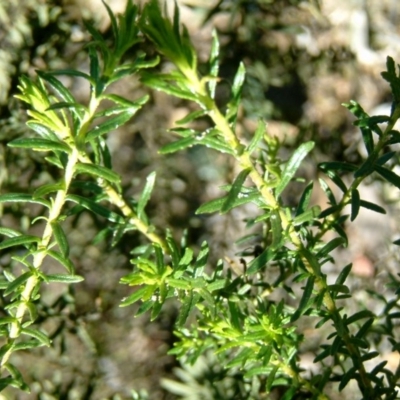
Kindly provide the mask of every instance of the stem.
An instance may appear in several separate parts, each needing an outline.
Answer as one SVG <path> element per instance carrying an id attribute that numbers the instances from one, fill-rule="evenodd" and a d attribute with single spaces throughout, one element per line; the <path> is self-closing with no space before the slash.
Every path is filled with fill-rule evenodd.
<path id="1" fill-rule="evenodd" d="M 341 336 L 352 360 L 353 364 L 359 372 L 362 384 L 359 384 L 360 391 L 367 397 L 373 392 L 372 385 L 362 361 L 360 352 L 358 348 L 352 344 L 348 328 L 345 324 L 328 289 L 328 286 L 320 271 L 315 271 L 305 255 L 306 250 L 299 236 L 287 216 L 284 209 L 279 202 L 274 196 L 273 192 L 268 188 L 264 179 L 257 169 L 252 161 L 249 153 L 242 150 L 245 148 L 238 138 L 226 119 L 222 114 L 212 98 L 208 94 L 204 83 L 197 78 L 195 82 L 193 76 L 186 77 L 191 80 L 192 87 L 197 88 L 198 92 L 204 100 L 204 106 L 209 110 L 208 114 L 213 121 L 217 129 L 221 131 L 228 145 L 234 150 L 235 156 L 242 168 L 250 170 L 249 176 L 259 191 L 268 206 L 279 212 L 283 231 L 287 232 L 289 240 L 296 248 L 307 271 L 315 277 L 315 283 L 319 291 L 324 293 L 324 304 L 330 314 L 337 332 L 341 332 Z M 392 129 L 395 122 L 393 117 L 385 131 L 386 135 Z M 383 139 L 377 146 L 376 152 L 380 151 L 385 143 Z M 351 188 L 343 200 L 348 202 L 351 194 Z M 362 177 L 356 180 L 358 185 L 362 180 Z M 394 114 L 399 115 L 400 111 L 398 108 Z"/>
<path id="2" fill-rule="evenodd" d="M 136 213 L 128 203 L 123 199 L 122 195 L 115 190 L 113 186 L 103 179 L 99 179 L 98 182 L 107 194 L 110 202 L 120 209 L 124 216 L 128 218 L 130 224 L 135 225 L 139 232 L 146 236 L 151 242 L 159 244 L 165 253 L 169 255 L 169 250 L 167 245 L 165 241 L 162 237 L 151 231 L 151 227 L 144 221 L 140 219 Z M 93 164 L 90 158 L 86 154 L 80 153 L 79 160 L 84 163 Z"/>
<path id="3" fill-rule="evenodd" d="M 46 250 L 50 242 L 52 235 L 52 231 L 51 222 L 57 220 L 61 213 L 71 181 L 73 177 L 76 165 L 78 161 L 78 150 L 73 148 L 70 155 L 65 169 L 64 180 L 64 188 L 58 191 L 51 207 L 44 231 L 38 249 L 33 258 L 33 265 L 35 269 L 39 269 L 46 255 Z M 20 330 L 23 319 L 27 309 L 27 304 L 30 300 L 33 291 L 39 282 L 39 279 L 35 274 L 27 280 L 24 290 L 21 294 L 21 302 L 17 309 L 15 316 L 16 321 L 11 324 L 9 338 L 14 339 L 20 336 Z M 8 360 L 3 356 L 2 365 Z"/>

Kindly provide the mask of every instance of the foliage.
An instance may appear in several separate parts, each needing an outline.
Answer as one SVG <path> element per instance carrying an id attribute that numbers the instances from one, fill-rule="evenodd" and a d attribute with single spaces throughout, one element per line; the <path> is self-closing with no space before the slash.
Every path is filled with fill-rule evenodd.
<path id="1" fill-rule="evenodd" d="M 219 81 L 219 42 L 215 33 L 207 72 L 199 75 L 196 52 L 186 29 L 179 24 L 179 8 L 175 8 L 172 21 L 164 15 L 157 0 L 150 0 L 141 11 L 128 0 L 125 13 L 116 17 L 106 5 L 112 23 L 113 45 L 91 25 L 86 25 L 94 40 L 87 46 L 90 62 L 90 73 L 69 69 L 38 72 L 36 79 L 21 76 L 18 99 L 28 105 L 28 125 L 33 135 L 10 141 L 9 146 L 47 154 L 42 161 L 54 166 L 53 182 L 41 186 L 30 193 L 5 193 L 0 196 L 0 203 L 28 203 L 40 206 L 41 214 L 31 221 L 32 231 L 25 232 L 5 227 L 0 228 L 4 239 L 0 244 L 1 251 L 13 251 L 9 269 L 5 269 L 0 285 L 7 302 L 0 320 L 3 343 L 0 351 L 2 372 L 0 387 L 12 386 L 30 391 L 12 360 L 16 351 L 51 345 L 51 341 L 38 322 L 41 286 L 53 282 L 71 284 L 81 281 L 70 258 L 69 239 L 64 227 L 66 219 L 87 211 L 107 221 L 107 229 L 98 235 L 111 238 L 114 245 L 128 232 L 134 230 L 147 238 L 147 244 L 131 249 L 133 270 L 120 280 L 135 289 L 120 302 L 122 307 L 138 304 L 136 316 L 148 312 L 151 320 L 157 319 L 169 298 L 180 303 L 175 335 L 177 339 L 169 353 L 193 366 L 207 354 L 213 355 L 220 383 L 212 389 L 219 398 L 268 398 L 269 394 L 279 390 L 282 399 L 305 398 L 328 399 L 327 387 L 335 381 L 341 391 L 352 381 L 356 382 L 362 399 L 397 399 L 397 375 L 385 367 L 385 361 L 369 366 L 380 354 L 372 348 L 372 337 L 388 340 L 394 351 L 398 351 L 397 331 L 399 280 L 391 275 L 388 285 L 391 296 L 379 298 L 386 305 L 378 316 L 364 307 L 349 315 L 345 306 L 352 294 L 346 282 L 352 265 L 344 265 L 334 284 L 328 281 L 323 265 L 334 260 L 334 250 L 349 243 L 343 224 L 356 219 L 361 207 L 380 213 L 386 213 L 382 207 L 360 197 L 359 185 L 370 176 L 375 175 L 400 189 L 400 177 L 393 171 L 397 154 L 388 147 L 400 142 L 400 133 L 393 128 L 400 115 L 400 74 L 390 56 L 383 77 L 390 85 L 393 95 L 393 106 L 390 116 L 370 116 L 354 100 L 345 105 L 356 117 L 355 125 L 360 128 L 368 155 L 360 165 L 338 162 L 324 162 L 318 168 L 330 179 L 319 181 L 329 201 L 329 207 L 323 210 L 310 202 L 315 182 L 307 182 L 296 207 L 286 205 L 283 195 L 297 178 L 299 169 L 315 146 L 310 140 L 299 145 L 286 161 L 280 158 L 280 140 L 269 135 L 267 126 L 261 119 L 251 141 L 245 142 L 239 137 L 236 126 L 246 72 L 243 62 L 238 66 L 227 103 L 221 108 L 214 99 Z M 248 260 L 244 254 L 240 265 L 230 268 L 222 260 L 209 266 L 209 244 L 204 242 L 198 252 L 187 245 L 186 238 L 155 228 L 145 210 L 157 181 L 155 172 L 150 173 L 138 199 L 127 198 L 120 177 L 114 170 L 105 135 L 129 121 L 148 100 L 148 95 L 131 100 L 112 93 L 110 84 L 136 74 L 146 86 L 197 104 L 197 109 L 181 119 L 171 131 L 179 138 L 161 148 L 161 154 L 171 154 L 196 146 L 203 146 L 228 155 L 236 164 L 239 171 L 230 185 L 225 186 L 226 196 L 205 203 L 197 210 L 198 214 L 225 213 L 249 203 L 257 205 L 258 216 L 248 218 L 247 225 L 264 233 L 261 250 Z M 315 328 L 325 335 L 324 326 L 328 321 L 332 327 L 314 361 L 319 367 L 317 374 L 305 374 L 300 361 L 303 334 L 297 324 L 305 320 L 315 323 Z M 79 103 L 59 77 L 64 75 L 84 79 L 91 88 L 88 104 Z M 144 39 L 152 42 L 159 56 L 152 58 L 138 49 L 138 44 Z M 165 74 L 154 71 L 161 57 L 166 57 L 175 68 Z M 59 266 L 50 272 L 43 266 L 46 258 Z M 211 125 L 205 130 L 198 129 L 200 119 L 207 119 Z M 175 393 L 178 385 L 164 382 Z M 274 271 L 275 279 L 268 281 L 270 271 Z M 351 209 L 350 216 L 344 212 L 347 204 Z M 339 189 L 339 195 L 335 194 L 332 185 Z M 136 54 L 132 62 L 127 54 Z M 226 385 L 234 377 L 235 385 Z M 275 301 L 278 292 L 285 294 Z M 243 234 L 242 243 L 249 239 Z"/>

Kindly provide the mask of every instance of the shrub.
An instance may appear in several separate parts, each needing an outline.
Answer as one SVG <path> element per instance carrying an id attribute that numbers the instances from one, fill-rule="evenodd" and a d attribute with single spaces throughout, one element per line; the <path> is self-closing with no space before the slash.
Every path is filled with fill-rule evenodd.
<path id="1" fill-rule="evenodd" d="M 175 329 L 176 341 L 169 353 L 191 365 L 206 353 L 213 358 L 210 396 L 217 398 L 267 398 L 271 393 L 283 399 L 306 398 L 327 399 L 330 385 L 336 384 L 341 391 L 352 381 L 356 383 L 362 399 L 397 399 L 397 372 L 389 370 L 378 349 L 381 342 L 389 341 L 394 352 L 398 351 L 397 331 L 399 280 L 388 273 L 386 294 L 372 293 L 383 305 L 379 315 L 364 307 L 350 313 L 347 305 L 352 296 L 347 281 L 352 264 L 344 265 L 334 283 L 329 283 L 323 265 L 335 261 L 334 250 L 349 243 L 344 224 L 356 219 L 361 207 L 379 213 L 386 213 L 382 207 L 360 197 L 359 184 L 375 175 L 400 189 L 400 178 L 394 171 L 398 155 L 389 147 L 400 141 L 400 133 L 393 128 L 400 115 L 400 78 L 393 60 L 389 56 L 383 77 L 390 85 L 393 95 L 393 106 L 389 116 L 369 116 L 355 100 L 345 105 L 356 117 L 355 125 L 360 128 L 367 155 L 360 165 L 337 161 L 320 163 L 319 168 L 330 180 L 319 180 L 330 204 L 325 210 L 311 203 L 314 181 L 303 183 L 302 193 L 295 206 L 285 204 L 284 193 L 298 177 L 299 167 L 315 146 L 311 141 L 300 144 L 287 159 L 281 159 L 281 141 L 269 135 L 266 123 L 260 120 L 251 140 L 245 141 L 237 133 L 236 126 L 246 68 L 240 64 L 232 85 L 229 101 L 222 108 L 216 104 L 215 95 L 219 82 L 218 37 L 214 35 L 207 73 L 199 76 L 196 52 L 186 29 L 180 25 L 177 6 L 172 21 L 163 14 L 157 1 L 151 0 L 141 11 L 129 1 L 123 14 L 116 17 L 106 5 L 112 24 L 113 42 L 112 46 L 92 25 L 86 25 L 94 39 L 87 47 L 90 60 L 90 73 L 74 70 L 38 71 L 36 80 L 21 76 L 18 98 L 28 106 L 28 125 L 33 135 L 10 141 L 9 147 L 46 153 L 39 161 L 52 166 L 52 181 L 39 186 L 31 193 L 5 193 L 0 196 L 0 203 L 27 203 L 35 205 L 37 215 L 31 222 L 32 230 L 26 232 L 3 226 L 0 231 L 4 237 L 0 249 L 12 253 L 10 265 L 4 269 L 0 285 L 6 303 L 0 321 L 0 333 L 4 339 L 1 349 L 2 367 L 1 390 L 10 385 L 26 391 L 30 391 L 12 360 L 14 352 L 52 344 L 38 320 L 41 286 L 55 282 L 69 284 L 82 281 L 69 256 L 69 240 L 64 221 L 87 211 L 106 221 L 108 226 L 96 235 L 115 244 L 129 231 L 135 231 L 146 237 L 147 243 L 131 249 L 133 270 L 121 279 L 121 283 L 132 287 L 132 293 L 120 301 L 123 308 L 138 303 L 136 315 L 148 313 L 152 321 L 159 316 L 165 303 L 171 299 L 180 304 Z M 251 242 L 256 237 L 258 244 L 250 254 L 243 252 L 239 264 L 219 261 L 214 265 L 208 264 L 209 244 L 205 241 L 198 251 L 188 246 L 185 234 L 180 238 L 174 233 L 154 226 L 146 209 L 157 181 L 155 171 L 149 174 L 139 197 L 134 199 L 126 195 L 120 177 L 113 168 L 106 135 L 129 121 L 148 100 L 148 95 L 131 100 L 112 93 L 111 84 L 131 75 L 137 75 L 145 85 L 193 103 L 197 108 L 179 121 L 171 131 L 180 138 L 160 148 L 161 154 L 171 154 L 195 146 L 203 146 L 225 154 L 235 162 L 239 171 L 235 179 L 223 188 L 225 195 L 200 206 L 196 214 L 225 213 L 250 203 L 257 205 L 257 215 L 248 215 L 247 226 L 260 234 L 244 234 L 239 243 Z M 324 340 L 315 357 L 317 372 L 304 371 L 301 361 L 305 325 L 313 324 Z M 80 104 L 58 77 L 66 75 L 82 79 L 91 87 L 89 104 Z M 152 58 L 142 51 L 137 51 L 133 62 L 129 57 L 144 38 L 151 42 L 159 55 Z M 175 67 L 166 74 L 154 71 L 160 56 L 166 57 Z M 183 387 L 169 381 L 165 383 L 173 392 L 185 394 Z M 200 131 L 198 121 L 207 121 L 209 128 Z M 350 204 L 350 216 L 344 211 Z M 52 260 L 45 269 L 44 260 Z"/>

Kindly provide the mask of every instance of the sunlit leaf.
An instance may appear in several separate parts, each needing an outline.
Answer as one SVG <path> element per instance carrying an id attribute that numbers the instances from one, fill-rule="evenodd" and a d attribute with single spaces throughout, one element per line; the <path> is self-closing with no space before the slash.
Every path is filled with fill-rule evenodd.
<path id="1" fill-rule="evenodd" d="M 79 173 L 86 173 L 93 176 L 97 178 L 101 178 L 113 183 L 119 183 L 121 179 L 119 175 L 110 169 L 100 165 L 91 164 L 87 163 L 76 163 L 76 171 Z"/>
<path id="2" fill-rule="evenodd" d="M 46 274 L 45 276 L 47 281 L 50 283 L 55 283 L 53 282 L 62 283 L 68 283 L 66 284 L 73 283 L 78 283 L 83 281 L 85 279 L 81 276 L 77 275 L 56 274 Z"/>
<path id="3" fill-rule="evenodd" d="M 310 141 L 302 144 L 295 150 L 293 154 L 290 158 L 286 165 L 281 177 L 280 181 L 275 189 L 275 193 L 278 198 L 280 195 L 289 183 L 297 171 L 300 165 L 303 160 L 307 155 L 314 147 L 314 142 Z"/>
<path id="4" fill-rule="evenodd" d="M 232 209 L 234 206 L 235 202 L 238 198 L 243 186 L 245 180 L 250 172 L 250 171 L 251 170 L 248 169 L 241 171 L 233 183 L 227 197 L 226 198 L 220 210 L 221 213 L 225 213 Z"/>
<path id="5" fill-rule="evenodd" d="M 145 186 L 142 191 L 137 207 L 137 213 L 139 218 L 142 218 L 142 215 L 144 211 L 145 207 L 150 199 L 154 186 L 156 177 L 156 172 L 151 172 L 146 179 L 146 183 Z"/>
<path id="6" fill-rule="evenodd" d="M 16 139 L 8 143 L 8 146 L 13 147 L 22 148 L 26 148 L 31 149 L 35 151 L 61 151 L 65 152 L 69 154 L 71 152 L 71 148 L 66 144 L 62 142 L 53 140 L 34 138 L 23 138 L 19 139 Z"/>

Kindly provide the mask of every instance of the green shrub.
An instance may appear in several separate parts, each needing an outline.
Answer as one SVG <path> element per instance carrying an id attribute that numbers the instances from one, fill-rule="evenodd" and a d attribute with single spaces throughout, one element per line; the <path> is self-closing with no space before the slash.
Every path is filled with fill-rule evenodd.
<path id="1" fill-rule="evenodd" d="M 397 332 L 399 278 L 388 274 L 386 294 L 372 293 L 384 305 L 379 315 L 364 307 L 350 314 L 347 306 L 352 294 L 346 281 L 351 271 L 351 264 L 343 266 L 334 283 L 329 283 L 323 265 L 334 260 L 334 250 L 349 243 L 343 223 L 355 220 L 361 208 L 385 214 L 383 207 L 360 198 L 359 185 L 374 174 L 400 189 L 400 178 L 393 170 L 398 156 L 389 146 L 400 142 L 400 133 L 393 128 L 400 115 L 400 78 L 393 60 L 389 57 L 383 77 L 390 85 L 393 95 L 393 106 L 390 116 L 369 116 L 354 100 L 345 105 L 355 116 L 367 151 L 367 158 L 359 165 L 342 162 L 324 162 L 318 167 L 330 180 L 319 180 L 330 205 L 324 210 L 310 202 L 315 182 L 303 182 L 302 193 L 296 205 L 285 206 L 283 194 L 298 177 L 298 169 L 314 147 L 313 141 L 303 142 L 285 161 L 280 157 L 281 142 L 268 134 L 268 126 L 261 119 L 251 140 L 247 143 L 237 135 L 236 126 L 245 74 L 244 64 L 240 64 L 232 85 L 229 102 L 220 108 L 215 101 L 216 88 L 219 83 L 218 37 L 214 36 L 207 72 L 200 77 L 196 53 L 186 29 L 180 25 L 177 7 L 172 21 L 163 15 L 157 0 L 151 0 L 141 11 L 129 1 L 124 14 L 116 17 L 106 5 L 112 24 L 113 46 L 92 26 L 87 26 L 94 40 L 87 47 L 90 60 L 90 73 L 74 70 L 38 71 L 36 80 L 21 76 L 18 98 L 28 105 L 28 122 L 32 135 L 11 141 L 9 147 L 46 153 L 38 160 L 52 166 L 53 180 L 38 187 L 31 193 L 5 193 L 0 196 L 0 203 L 32 203 L 40 213 L 31 221 L 32 231 L 19 231 L 3 226 L 0 231 L 4 238 L 0 250 L 12 253 L 9 267 L 4 270 L 0 285 L 6 302 L 0 321 L 0 333 L 4 340 L 1 349 L 1 389 L 11 386 L 30 391 L 20 372 L 13 364 L 13 353 L 51 345 L 51 341 L 38 321 L 41 285 L 55 282 L 70 284 L 82 281 L 69 256 L 69 240 L 64 221 L 87 211 L 108 222 L 106 229 L 98 233 L 97 239 L 106 238 L 115 245 L 128 231 L 137 231 L 146 238 L 147 243 L 131 249 L 133 270 L 120 281 L 132 287 L 131 293 L 120 302 L 122 307 L 138 304 L 136 315 L 148 313 L 151 320 L 156 320 L 169 298 L 181 303 L 175 329 L 176 341 L 170 352 L 187 364 L 195 364 L 198 358 L 211 357 L 211 386 L 195 398 L 269 398 L 271 392 L 283 399 L 315 398 L 328 399 L 329 386 L 336 385 L 340 391 L 354 380 L 363 399 L 396 399 L 398 373 L 385 368 L 386 361 L 370 362 L 380 358 L 378 343 L 389 341 L 394 352 L 398 352 Z M 135 199 L 126 196 L 120 177 L 113 169 L 106 135 L 129 121 L 148 100 L 148 95 L 132 100 L 113 94 L 109 85 L 131 75 L 137 75 L 145 85 L 197 105 L 195 110 L 179 121 L 171 131 L 180 138 L 159 149 L 162 154 L 170 154 L 195 146 L 203 146 L 225 154 L 236 162 L 239 172 L 231 184 L 224 186 L 227 195 L 200 205 L 196 214 L 225 213 L 249 203 L 257 205 L 258 213 L 247 218 L 247 226 L 263 233 L 253 254 L 243 254 L 239 265 L 219 261 L 214 265 L 208 264 L 209 244 L 204 242 L 198 252 L 188 246 L 185 234 L 179 239 L 175 233 L 154 226 L 146 209 L 157 181 L 155 171 L 149 174 L 140 196 Z M 302 324 L 313 324 L 324 340 L 314 360 L 318 367 L 315 373 L 304 371 L 301 364 L 302 346 L 305 340 Z M 65 75 L 83 79 L 90 87 L 90 101 L 86 104 L 79 103 L 58 77 Z M 128 60 L 144 37 L 152 43 L 159 55 L 152 59 L 140 49 L 132 62 Z M 166 57 L 175 67 L 168 73 L 155 72 L 160 56 Z M 166 381 L 171 391 L 185 395 L 185 385 Z M 196 129 L 198 120 L 207 120 L 211 126 L 204 131 Z M 251 242 L 255 235 L 243 233 L 239 243 Z M 187 378 L 191 391 L 196 383 Z M 42 265 L 49 259 L 50 271 Z M 343 211 L 350 204 L 350 216 Z M 339 194 L 335 194 L 332 185 L 337 186 Z"/>

